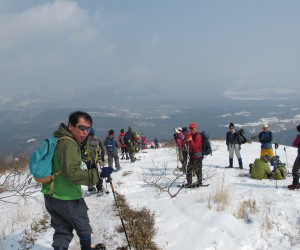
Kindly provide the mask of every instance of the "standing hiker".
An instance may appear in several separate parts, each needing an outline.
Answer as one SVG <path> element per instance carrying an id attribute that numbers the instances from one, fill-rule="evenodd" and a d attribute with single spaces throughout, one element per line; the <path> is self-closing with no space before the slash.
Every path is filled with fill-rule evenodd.
<path id="1" fill-rule="evenodd" d="M 298 154 L 294 162 L 294 164 L 292 170 L 293 177 L 293 181 L 292 185 L 289 185 L 288 188 L 292 190 L 300 188 L 299 179 L 299 173 L 298 173 L 300 169 L 300 133 L 300 123 L 297 127 L 298 134 L 294 140 L 292 144 L 292 146 L 298 148 Z"/>
<path id="2" fill-rule="evenodd" d="M 58 137 L 67 136 L 74 140 L 60 140 L 57 144 L 53 160 L 53 172 L 56 173 L 62 171 L 54 180 L 54 186 L 49 183 L 43 184 L 42 189 L 44 196 L 46 209 L 50 213 L 51 219 L 51 225 L 54 231 L 52 247 L 56 250 L 67 250 L 73 237 L 73 230 L 75 230 L 80 240 L 80 245 L 82 250 L 91 250 L 91 236 L 92 230 L 87 212 L 88 208 L 82 196 L 82 192 L 81 185 L 93 186 L 98 182 L 99 178 L 98 173 L 96 168 L 92 168 L 88 170 L 82 170 L 82 158 L 80 148 L 78 143 L 82 142 L 88 135 L 92 125 L 92 119 L 90 115 L 81 111 L 75 111 L 69 115 L 68 125 L 61 123 L 58 130 L 54 132 L 54 136 Z"/>
<path id="3" fill-rule="evenodd" d="M 187 182 L 184 186 L 187 188 L 191 188 L 198 187 L 202 185 L 202 159 L 203 161 L 202 150 L 203 147 L 202 142 L 202 138 L 201 134 L 198 133 L 198 125 L 195 123 L 191 123 L 189 127 L 191 134 L 187 135 L 186 140 L 189 150 L 189 161 L 187 167 L 187 172 L 186 179 L 187 177 Z M 195 172 L 197 177 L 197 182 L 193 185 L 192 180 L 193 172 Z"/>
<path id="4" fill-rule="evenodd" d="M 126 145 L 124 141 L 125 132 L 123 128 L 122 130 L 121 128 L 120 133 L 118 137 L 118 139 L 121 149 L 122 156 L 121 159 L 125 159 L 126 157 L 126 160 L 130 159 L 129 156 L 128 150 Z"/>
<path id="5" fill-rule="evenodd" d="M 136 148 L 136 144 L 138 141 L 136 135 L 136 134 L 131 126 L 129 126 L 127 131 L 124 137 L 124 142 L 127 146 L 131 162 L 132 163 L 134 163 L 136 160 L 135 156 Z"/>
<path id="6" fill-rule="evenodd" d="M 263 156 L 267 154 L 271 157 L 274 157 L 274 153 L 272 147 L 273 134 L 272 132 L 268 130 L 268 126 L 269 125 L 265 124 L 263 126 L 263 132 L 262 130 L 259 134 L 259 141 L 261 144 L 261 151 L 260 156 Z"/>
<path id="7" fill-rule="evenodd" d="M 111 129 L 105 139 L 104 144 L 106 147 L 107 154 L 108 158 L 108 164 L 114 171 L 118 171 L 121 169 L 119 159 L 118 150 L 120 147 L 120 145 L 118 141 L 114 136 L 114 130 Z M 115 168 L 113 168 L 113 161 L 115 164 Z"/>
<path id="8" fill-rule="evenodd" d="M 240 136 L 239 132 L 235 131 L 235 128 L 233 123 L 230 123 L 229 126 L 229 130 L 226 134 L 226 141 L 227 149 L 229 153 L 229 166 L 225 168 L 233 168 L 233 160 L 234 152 L 238 160 L 240 170 L 241 169 L 243 169 L 243 164 L 240 152 L 241 148 L 242 141 Z"/>
<path id="9" fill-rule="evenodd" d="M 93 128 L 91 128 L 89 134 L 84 142 L 83 149 L 83 161 L 86 163 L 87 169 L 96 168 L 98 171 L 98 165 L 99 165 L 99 169 L 101 164 L 100 163 L 104 164 L 105 159 L 105 152 L 103 148 L 102 144 L 99 138 L 95 136 L 95 133 Z M 96 188 L 92 186 L 88 186 L 88 191 L 91 192 L 102 192 L 103 190 L 102 183 L 103 185 L 103 181 L 100 177 L 98 184 L 97 182 Z"/>

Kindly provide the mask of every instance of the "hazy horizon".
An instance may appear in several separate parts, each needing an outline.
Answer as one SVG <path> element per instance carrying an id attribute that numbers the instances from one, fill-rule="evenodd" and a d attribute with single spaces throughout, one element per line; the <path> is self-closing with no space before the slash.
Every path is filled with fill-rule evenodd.
<path id="1" fill-rule="evenodd" d="M 193 1 L 185 2 L 176 0 L 156 1 L 78 1 L 0 0 L 0 52 L 1 96 L 25 92 L 52 97 L 64 97 L 77 92 L 83 92 L 87 88 L 99 91 L 107 85 L 117 90 L 121 87 L 139 86 L 148 90 L 149 95 L 155 95 L 159 98 L 187 100 L 196 100 L 200 98 L 255 98 L 282 97 L 287 98 L 296 97 L 299 92 L 299 51 L 300 35 L 298 29 L 300 22 L 299 10 L 300 2 L 295 0 L 289 1 L 270 0 L 262 1 Z"/>

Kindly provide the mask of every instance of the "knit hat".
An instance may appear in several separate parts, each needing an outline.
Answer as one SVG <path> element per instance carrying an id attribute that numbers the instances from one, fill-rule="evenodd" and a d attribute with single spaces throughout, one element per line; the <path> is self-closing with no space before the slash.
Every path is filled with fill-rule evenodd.
<path id="1" fill-rule="evenodd" d="M 234 128 L 234 124 L 232 123 L 230 123 L 229 126 L 229 128 Z"/>
<path id="2" fill-rule="evenodd" d="M 297 131 L 300 132 L 300 123 L 297 127 Z"/>
<path id="3" fill-rule="evenodd" d="M 124 133 L 124 129 L 121 129 L 120 132 L 123 133 Z"/>
<path id="4" fill-rule="evenodd" d="M 264 128 L 268 128 L 268 124 L 264 124 L 263 127 Z"/>
<path id="5" fill-rule="evenodd" d="M 187 127 L 183 127 L 182 130 L 182 132 L 186 132 L 188 130 Z"/>
<path id="6" fill-rule="evenodd" d="M 109 130 L 109 135 L 114 135 L 114 130 Z"/>

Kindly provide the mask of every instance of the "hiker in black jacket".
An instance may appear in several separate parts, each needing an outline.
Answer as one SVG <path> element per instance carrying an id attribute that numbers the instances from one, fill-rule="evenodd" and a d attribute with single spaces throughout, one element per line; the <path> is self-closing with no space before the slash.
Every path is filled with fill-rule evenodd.
<path id="1" fill-rule="evenodd" d="M 240 136 L 239 132 L 235 131 L 234 124 L 232 123 L 230 123 L 229 128 L 229 130 L 226 135 L 226 142 L 227 148 L 229 152 L 229 166 L 226 168 L 233 168 L 233 160 L 234 152 L 239 162 L 239 168 L 242 169 L 243 169 L 243 165 L 241 155 L 240 153 L 242 141 Z"/>
<path id="2" fill-rule="evenodd" d="M 132 163 L 136 161 L 135 154 L 135 146 L 137 142 L 136 135 L 136 134 L 131 126 L 129 126 L 128 130 L 125 135 L 124 138 L 124 143 L 127 145 L 130 158 L 131 162 Z"/>

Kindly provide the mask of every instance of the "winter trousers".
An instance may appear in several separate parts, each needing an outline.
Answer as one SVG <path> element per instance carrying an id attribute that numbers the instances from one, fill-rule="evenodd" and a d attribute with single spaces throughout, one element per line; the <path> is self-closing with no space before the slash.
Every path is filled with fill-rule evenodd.
<path id="1" fill-rule="evenodd" d="M 127 146 L 123 146 L 125 147 L 121 147 L 122 157 L 122 159 L 126 159 L 124 158 L 129 159 L 129 155 L 128 151 Z"/>
<path id="2" fill-rule="evenodd" d="M 68 249 L 70 243 L 73 238 L 73 229 L 75 230 L 80 240 L 81 248 L 83 250 L 87 250 L 91 249 L 91 238 L 92 228 L 91 228 L 87 212 L 88 208 L 83 198 L 76 200 L 59 200 L 48 195 L 44 195 L 46 209 L 50 213 L 51 219 L 51 225 L 55 231 L 53 237 L 53 242 L 52 247 L 54 248 L 63 247 Z"/>
<path id="3" fill-rule="evenodd" d="M 292 170 L 293 178 L 293 184 L 299 184 L 299 175 L 298 173 L 300 169 L 300 159 L 299 155 L 298 155 L 295 160 Z"/>
<path id="4" fill-rule="evenodd" d="M 108 158 L 108 164 L 111 168 L 119 170 L 120 168 L 119 158 L 118 154 L 118 150 L 117 149 L 112 152 L 107 151 L 109 152 L 107 152 Z M 115 162 L 115 168 L 113 168 L 113 162 Z"/>
<path id="5" fill-rule="evenodd" d="M 128 146 L 128 150 L 129 154 L 131 160 L 133 160 L 135 156 L 136 149 L 135 145 L 131 145 L 133 146 Z"/>
<path id="6" fill-rule="evenodd" d="M 96 168 L 98 172 L 98 176 L 99 176 L 99 171 L 98 171 L 97 162 L 95 161 L 88 161 L 87 160 L 86 165 L 88 169 Z M 100 177 L 99 180 L 96 186 L 97 190 L 99 190 L 99 187 L 102 187 L 103 180 Z M 90 191 L 92 191 L 93 190 L 93 186 L 89 186 L 88 189 Z"/>
<path id="7" fill-rule="evenodd" d="M 243 167 L 242 160 L 240 152 L 240 145 L 238 144 L 229 144 L 228 148 L 229 154 L 229 161 L 230 167 L 233 167 L 233 160 L 234 154 L 235 154 L 237 158 L 239 163 L 239 167 L 241 168 Z"/>
<path id="8" fill-rule="evenodd" d="M 202 184 L 202 162 L 203 158 L 202 157 L 200 158 L 190 158 L 189 162 L 187 166 L 187 174 L 186 176 L 187 180 L 187 184 L 192 184 L 192 180 L 193 172 L 195 172 L 197 177 L 197 182 L 198 184 Z"/>

